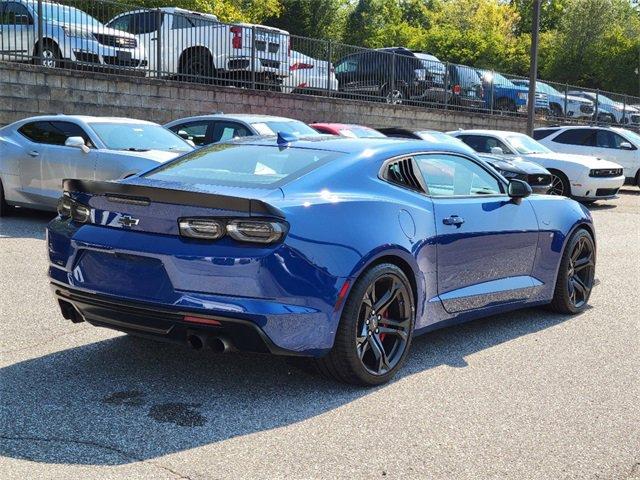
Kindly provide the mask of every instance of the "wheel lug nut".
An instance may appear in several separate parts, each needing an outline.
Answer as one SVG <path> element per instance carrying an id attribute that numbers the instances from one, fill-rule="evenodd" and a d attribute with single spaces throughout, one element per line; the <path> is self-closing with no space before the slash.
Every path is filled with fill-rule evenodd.
<path id="1" fill-rule="evenodd" d="M 380 320 L 381 318 L 380 314 L 379 316 L 378 314 L 377 319 Z"/>
<path id="2" fill-rule="evenodd" d="M 379 330 L 377 327 L 375 330 L 376 335 L 378 332 L 379 334 Z"/>
<path id="3" fill-rule="evenodd" d="M 367 319 L 366 322 L 367 326 L 368 325 L 370 324 L 370 320 Z"/>
<path id="4" fill-rule="evenodd" d="M 372 333 L 369 329 L 368 334 L 370 337 L 372 334 Z"/>

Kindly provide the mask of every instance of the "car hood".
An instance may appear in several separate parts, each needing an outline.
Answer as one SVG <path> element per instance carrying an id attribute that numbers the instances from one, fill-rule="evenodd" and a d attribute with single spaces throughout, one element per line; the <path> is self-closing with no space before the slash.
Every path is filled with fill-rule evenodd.
<path id="1" fill-rule="evenodd" d="M 584 104 L 593 105 L 592 101 L 588 99 L 576 96 L 571 95 L 567 95 L 567 100 L 571 102 L 574 102 Z"/>
<path id="2" fill-rule="evenodd" d="M 532 161 L 525 160 L 521 157 L 517 157 L 512 159 L 505 159 L 508 163 L 522 170 L 528 174 L 549 174 L 548 170 L 542 166 Z"/>
<path id="3" fill-rule="evenodd" d="M 170 151 L 152 150 L 141 152 L 120 150 L 116 152 L 120 155 L 146 159 L 155 161 L 159 163 L 163 163 L 178 157 L 179 156 L 190 152 L 186 151 Z"/>
<path id="4" fill-rule="evenodd" d="M 592 156 L 551 152 L 550 152 L 548 153 L 539 153 L 526 155 L 524 156 L 527 160 L 535 162 L 536 159 L 544 161 L 544 160 L 568 162 L 583 165 L 589 168 L 621 168 L 621 166 L 613 162 Z"/>
<path id="5" fill-rule="evenodd" d="M 111 28 L 104 25 L 96 25 L 78 24 L 71 22 L 66 22 L 52 21 L 51 24 L 54 24 L 63 28 L 67 28 L 87 33 L 96 33 L 106 35 L 111 35 L 119 37 L 135 39 L 135 36 L 129 33 L 124 31 Z"/>

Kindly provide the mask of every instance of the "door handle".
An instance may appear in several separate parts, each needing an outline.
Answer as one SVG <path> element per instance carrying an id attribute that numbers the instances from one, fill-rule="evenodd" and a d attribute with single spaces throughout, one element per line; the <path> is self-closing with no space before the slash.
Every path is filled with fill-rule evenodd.
<path id="1" fill-rule="evenodd" d="M 38 152 L 34 150 L 32 151 L 28 152 L 29 156 L 34 157 L 34 158 L 39 156 L 39 152 Z"/>
<path id="2" fill-rule="evenodd" d="M 453 225 L 459 228 L 465 221 L 464 219 L 456 215 L 450 215 L 452 216 L 443 219 L 443 224 L 448 225 Z"/>
<path id="3" fill-rule="evenodd" d="M 151 42 L 155 42 L 157 41 L 157 37 L 154 37 L 150 39 Z"/>

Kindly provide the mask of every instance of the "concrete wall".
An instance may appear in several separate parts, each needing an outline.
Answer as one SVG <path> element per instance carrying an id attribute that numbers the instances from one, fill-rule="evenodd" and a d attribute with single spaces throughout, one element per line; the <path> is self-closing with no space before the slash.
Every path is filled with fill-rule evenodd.
<path id="1" fill-rule="evenodd" d="M 464 113 L 405 106 L 395 106 L 339 99 L 287 94 L 191 84 L 143 78 L 128 78 L 98 73 L 47 69 L 29 65 L 0 63 L 0 126 L 34 115 L 59 113 L 130 117 L 164 123 L 177 118 L 220 111 L 227 113 L 254 113 L 278 115 L 296 118 L 306 122 L 322 122 L 326 121 L 364 124 L 375 127 L 392 126 L 415 127 L 445 131 L 460 128 L 485 128 L 524 131 L 526 127 L 525 119 Z"/>

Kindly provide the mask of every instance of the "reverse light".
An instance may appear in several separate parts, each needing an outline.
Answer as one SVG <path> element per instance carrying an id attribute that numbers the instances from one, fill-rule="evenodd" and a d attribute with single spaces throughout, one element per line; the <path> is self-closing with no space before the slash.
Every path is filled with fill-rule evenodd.
<path id="1" fill-rule="evenodd" d="M 284 235 L 285 229 L 281 223 L 273 221 L 253 220 L 232 220 L 227 224 L 226 229 L 229 236 L 236 240 L 246 242 L 261 243 L 266 244 L 273 243 L 281 239 Z"/>
<path id="2" fill-rule="evenodd" d="M 179 220 L 179 225 L 180 235 L 187 237 L 200 239 L 215 240 L 220 238 L 224 235 L 225 231 L 224 225 L 219 221 L 211 219 L 187 219 L 189 218 Z"/>

